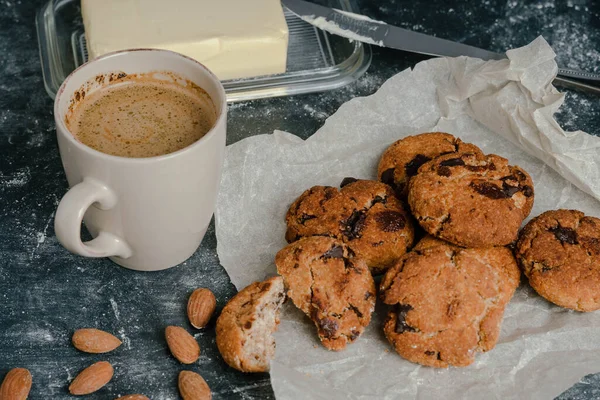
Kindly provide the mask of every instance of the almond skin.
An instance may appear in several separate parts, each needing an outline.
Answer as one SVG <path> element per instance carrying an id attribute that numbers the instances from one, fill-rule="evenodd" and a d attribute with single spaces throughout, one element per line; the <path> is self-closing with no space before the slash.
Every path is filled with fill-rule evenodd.
<path id="1" fill-rule="evenodd" d="M 204 328 L 209 322 L 216 307 L 216 299 L 213 293 L 209 289 L 203 288 L 199 288 L 193 292 L 188 301 L 187 312 L 190 323 L 196 328 Z"/>
<path id="2" fill-rule="evenodd" d="M 32 378 L 31 374 L 27 369 L 21 368 L 14 368 L 7 373 L 0 387 L 0 400 L 26 400 L 32 385 Z"/>
<path id="3" fill-rule="evenodd" d="M 69 387 L 70 393 L 74 395 L 86 395 L 97 391 L 110 381 L 114 372 L 112 365 L 105 361 L 100 361 L 88 367 L 79 373 L 79 375 L 74 379 Z"/>
<path id="4" fill-rule="evenodd" d="M 192 335 L 191 335 L 183 328 L 176 326 L 168 326 L 165 331 L 165 335 L 168 346 L 173 356 L 179 361 L 184 364 L 192 364 L 199 358 L 200 352 L 200 348 L 197 342 Z"/>
<path id="5" fill-rule="evenodd" d="M 181 371 L 178 380 L 178 385 L 180 394 L 183 400 L 212 400 L 212 395 L 209 387 L 205 380 L 198 374 L 190 371 Z"/>
<path id="6" fill-rule="evenodd" d="M 100 330 L 91 328 L 89 329 L 79 329 L 73 334 L 72 341 L 74 347 L 81 351 L 88 353 L 104 353 L 109 352 L 119 347 L 122 343 L 117 337 L 107 332 Z"/>
<path id="7" fill-rule="evenodd" d="M 126 395 L 118 398 L 115 400 L 150 400 L 147 396 L 139 394 L 129 394 L 131 395 Z"/>

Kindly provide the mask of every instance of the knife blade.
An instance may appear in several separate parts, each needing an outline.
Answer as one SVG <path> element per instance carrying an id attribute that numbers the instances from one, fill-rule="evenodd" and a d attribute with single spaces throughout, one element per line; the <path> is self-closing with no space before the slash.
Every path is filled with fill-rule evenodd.
<path id="1" fill-rule="evenodd" d="M 373 20 L 367 17 L 331 8 L 300 0 L 282 0 L 282 4 L 303 20 L 333 34 L 367 43 L 421 54 L 437 56 L 441 55 L 450 57 L 469 56 L 484 59 L 503 59 L 503 55 L 478 48 L 444 39 L 434 37 L 387 24 L 383 22 Z"/>
<path id="2" fill-rule="evenodd" d="M 488 60 L 498 60 L 507 58 L 504 54 L 494 52 L 398 27 L 390 25 L 384 22 L 374 20 L 365 16 L 323 6 L 302 0 L 282 0 L 282 4 L 303 20 L 329 33 L 366 43 L 425 55 L 450 57 L 467 56 Z M 600 88 L 579 81 L 557 77 L 554 82 L 564 87 L 580 89 L 600 93 Z M 600 81 L 600 76 L 586 72 L 559 68 L 558 74 L 565 77 L 595 81 Z"/>

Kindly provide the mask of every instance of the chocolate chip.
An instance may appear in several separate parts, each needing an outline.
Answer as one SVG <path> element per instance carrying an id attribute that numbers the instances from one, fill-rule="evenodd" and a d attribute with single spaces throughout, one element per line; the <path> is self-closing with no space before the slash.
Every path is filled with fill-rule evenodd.
<path id="1" fill-rule="evenodd" d="M 354 341 L 360 336 L 360 332 L 356 331 L 357 330 L 352 330 L 350 336 L 349 334 L 348 338 L 350 341 Z"/>
<path id="2" fill-rule="evenodd" d="M 337 189 L 336 189 L 332 187 L 327 187 L 325 191 L 325 200 L 328 200 L 332 198 L 338 193 Z M 320 204 L 321 206 L 323 203 L 323 201 L 321 201 Z"/>
<path id="3" fill-rule="evenodd" d="M 476 183 L 472 182 L 470 185 L 476 192 L 486 197 L 493 199 L 505 199 L 510 197 L 503 189 L 493 184 L 488 182 Z"/>
<path id="4" fill-rule="evenodd" d="M 381 181 L 389 185 L 394 185 L 394 178 L 395 168 L 391 168 L 384 171 L 381 176 Z"/>
<path id="5" fill-rule="evenodd" d="M 572 245 L 574 244 L 578 244 L 577 237 L 577 233 L 572 229 L 563 227 L 559 226 L 549 229 L 550 232 L 554 233 L 556 239 L 560 241 L 562 244 L 567 243 Z"/>
<path id="6" fill-rule="evenodd" d="M 523 186 L 521 190 L 522 190 L 523 194 L 527 197 L 529 197 L 533 196 L 534 193 L 533 188 L 528 185 L 524 185 L 526 186 Z"/>
<path id="7" fill-rule="evenodd" d="M 298 221 L 300 224 L 304 224 L 306 221 L 311 220 L 317 218 L 315 215 L 311 215 L 304 213 L 303 213 L 298 220 Z"/>
<path id="8" fill-rule="evenodd" d="M 360 318 L 364 317 L 363 316 L 363 315 L 358 308 L 351 304 L 350 303 L 349 308 Z"/>
<path id="9" fill-rule="evenodd" d="M 396 211 L 392 211 L 388 210 L 377 213 L 374 217 L 375 221 L 378 223 L 378 227 L 384 232 L 396 232 L 403 229 L 406 225 L 406 219 L 402 213 Z"/>
<path id="10" fill-rule="evenodd" d="M 421 154 L 417 154 L 410 162 L 405 165 L 405 170 L 407 177 L 411 177 L 417 174 L 418 170 L 422 165 L 431 160 L 431 158 Z"/>
<path id="11" fill-rule="evenodd" d="M 441 176 L 447 177 L 451 176 L 451 170 L 450 168 L 446 166 L 442 166 L 437 169 L 437 174 Z"/>
<path id="12" fill-rule="evenodd" d="M 439 163 L 439 166 L 449 166 L 447 167 L 456 166 L 463 166 L 465 165 L 464 161 L 460 158 L 451 158 L 453 159 L 448 159 L 443 161 Z"/>
<path id="13" fill-rule="evenodd" d="M 252 327 L 252 321 L 247 321 L 244 325 L 244 329 L 251 329 Z"/>
<path id="14" fill-rule="evenodd" d="M 511 197 L 521 189 L 517 186 L 513 186 L 509 185 L 505 182 L 503 184 L 503 190 L 506 195 L 507 199 Z"/>
<path id="15" fill-rule="evenodd" d="M 496 165 L 492 162 L 488 165 L 488 169 L 492 171 L 495 171 L 496 169 Z"/>
<path id="16" fill-rule="evenodd" d="M 364 227 L 366 217 L 364 211 L 354 211 L 350 217 L 345 221 L 345 225 L 343 229 L 344 233 L 350 241 L 360 237 L 362 231 Z"/>
<path id="17" fill-rule="evenodd" d="M 432 356 L 436 354 L 436 352 L 434 351 L 425 351 L 424 354 L 428 356 Z"/>
<path id="18" fill-rule="evenodd" d="M 414 308 L 409 305 L 402 304 L 398 304 L 396 308 L 396 323 L 395 332 L 400 334 L 406 332 L 412 332 L 416 331 L 415 329 L 406 323 L 405 319 L 408 312 Z"/>
<path id="19" fill-rule="evenodd" d="M 372 206 L 378 203 L 386 204 L 387 203 L 387 199 L 384 197 L 383 197 L 376 195 L 371 204 L 371 206 Z"/>
<path id="20" fill-rule="evenodd" d="M 329 338 L 334 337 L 339 327 L 337 321 L 331 319 L 325 318 L 321 319 L 317 319 L 317 324 L 322 333 L 325 338 Z"/>
<path id="21" fill-rule="evenodd" d="M 358 179 L 351 177 L 345 177 L 340 184 L 340 188 L 342 188 L 347 185 L 358 181 Z"/>
<path id="22" fill-rule="evenodd" d="M 334 258 L 343 258 L 343 247 L 338 245 L 334 245 L 331 249 L 325 252 L 322 257 L 323 259 Z"/>
<path id="23" fill-rule="evenodd" d="M 467 165 L 466 167 L 469 171 L 476 172 L 482 172 L 488 169 L 488 166 L 483 165 L 481 166 L 475 166 Z"/>
<path id="24" fill-rule="evenodd" d="M 120 72 L 117 77 L 117 79 L 121 79 L 127 76 L 127 74 L 123 72 Z"/>
<path id="25" fill-rule="evenodd" d="M 543 265 L 541 271 L 543 272 L 541 273 L 550 271 L 554 268 L 550 267 L 549 267 L 545 265 Z"/>

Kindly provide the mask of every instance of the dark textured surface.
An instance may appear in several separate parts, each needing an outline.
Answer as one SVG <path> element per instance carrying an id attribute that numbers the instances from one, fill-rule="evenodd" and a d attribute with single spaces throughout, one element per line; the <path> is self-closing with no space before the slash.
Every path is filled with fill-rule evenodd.
<path id="1" fill-rule="evenodd" d="M 35 13 L 45 0 L 0 0 L 0 378 L 13 366 L 29 367 L 33 375 L 32 399 L 68 398 L 67 385 L 78 371 L 97 360 L 105 359 L 114 364 L 116 373 L 112 382 L 90 398 L 105 399 L 140 391 L 155 399 L 177 398 L 176 377 L 182 366 L 169 356 L 163 336 L 165 326 L 172 324 L 182 325 L 196 334 L 202 349 L 200 361 L 186 368 L 201 373 L 212 388 L 215 398 L 272 399 L 267 375 L 244 375 L 227 368 L 216 351 L 213 324 L 203 331 L 192 330 L 185 319 L 185 301 L 194 288 L 204 286 L 214 290 L 220 308 L 235 292 L 216 256 L 214 228 L 210 229 L 199 251 L 183 265 L 163 272 L 149 274 L 133 272 L 119 267 L 106 260 L 90 260 L 71 255 L 57 243 L 53 230 L 53 215 L 57 202 L 67 189 L 57 149 L 52 116 L 52 102 L 44 91 L 39 63 L 34 24 Z M 529 2 L 487 0 L 477 4 L 455 1 L 360 0 L 359 5 L 366 15 L 407 28 L 499 51 L 526 44 L 542 33 L 557 51 L 559 62 L 564 66 L 600 71 L 600 6 L 591 1 L 559 1 Z M 426 58 L 390 50 L 375 48 L 372 67 L 356 84 L 333 92 L 236 104 L 230 110 L 228 143 L 232 143 L 246 137 L 279 129 L 307 138 L 344 102 L 356 96 L 372 94 L 388 77 Z M 558 121 L 567 129 L 597 133 L 600 120 L 600 97 L 569 91 Z M 97 327 L 116 333 L 125 343 L 113 353 L 103 356 L 85 355 L 74 350 L 70 344 L 71 333 L 78 327 Z M 600 378 L 595 375 L 587 377 L 560 396 L 560 400 L 600 398 Z"/>

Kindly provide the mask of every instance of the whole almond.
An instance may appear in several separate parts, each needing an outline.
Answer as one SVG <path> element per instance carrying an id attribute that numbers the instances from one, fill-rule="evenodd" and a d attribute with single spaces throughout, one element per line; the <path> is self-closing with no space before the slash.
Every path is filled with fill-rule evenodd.
<path id="1" fill-rule="evenodd" d="M 14 368 L 7 373 L 0 387 L 0 400 L 25 400 L 29 394 L 32 384 L 32 378 L 31 374 L 27 369 L 21 368 Z"/>
<path id="2" fill-rule="evenodd" d="M 107 332 L 96 329 L 91 328 L 87 329 L 79 329 L 73 334 L 72 341 L 74 347 L 81 351 L 88 353 L 104 353 L 109 352 L 119 347 L 122 343 L 117 337 Z"/>
<path id="3" fill-rule="evenodd" d="M 110 381 L 114 372 L 112 365 L 105 361 L 100 361 L 86 368 L 78 374 L 78 376 L 74 379 L 69 387 L 70 393 L 74 395 L 84 395 L 92 393 L 100 389 Z"/>
<path id="4" fill-rule="evenodd" d="M 118 398 L 115 400 L 150 400 L 147 396 L 139 394 L 129 394 L 131 395 L 126 395 Z"/>
<path id="5" fill-rule="evenodd" d="M 178 386 L 181 397 L 185 400 L 211 400 L 212 396 L 209 386 L 203 378 L 199 374 L 189 371 L 181 371 L 178 380 Z"/>
<path id="6" fill-rule="evenodd" d="M 213 293 L 209 289 L 203 288 L 199 288 L 193 292 L 188 301 L 187 312 L 190 323 L 196 328 L 204 328 L 209 322 L 216 307 L 216 299 Z"/>
<path id="7" fill-rule="evenodd" d="M 195 362 L 199 358 L 200 352 L 200 348 L 197 342 L 192 335 L 191 335 L 183 328 L 176 326 L 168 326 L 165 331 L 166 340 L 169 348 L 174 357 L 183 364 L 190 364 Z"/>

